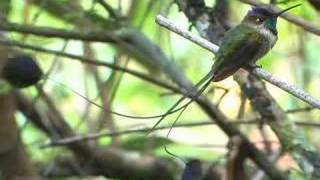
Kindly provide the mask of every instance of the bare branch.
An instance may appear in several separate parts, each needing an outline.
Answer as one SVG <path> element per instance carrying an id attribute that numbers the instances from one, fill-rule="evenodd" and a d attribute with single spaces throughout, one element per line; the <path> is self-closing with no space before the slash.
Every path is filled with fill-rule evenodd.
<path id="1" fill-rule="evenodd" d="M 103 137 L 123 135 L 126 135 L 134 133 L 144 133 L 148 132 L 152 129 L 150 128 L 140 128 L 136 129 L 132 129 L 114 132 L 107 131 L 103 131 L 98 133 L 93 133 L 82 135 L 78 135 L 71 137 L 64 138 L 56 140 L 52 140 L 52 139 L 48 142 L 42 145 L 41 147 L 44 148 L 55 146 L 62 146 L 76 142 L 89 140 L 102 138 Z M 207 126 L 216 125 L 216 123 L 211 121 L 200 121 L 202 122 L 186 123 L 182 123 L 174 125 L 175 126 L 169 125 L 159 126 L 153 129 L 153 131 L 157 131 L 166 129 L 175 128 L 186 128 L 190 127 Z M 236 125 L 255 125 L 261 122 L 261 119 L 253 119 L 249 120 L 240 120 L 232 122 L 231 124 Z M 295 121 L 295 123 L 299 126 L 307 127 L 312 128 L 320 128 L 320 124 L 315 122 L 303 121 Z"/>
<path id="2" fill-rule="evenodd" d="M 293 85 L 289 84 L 285 81 L 283 80 L 278 77 L 276 77 L 260 68 L 256 68 L 251 72 L 263 79 L 274 85 L 287 92 L 300 99 L 314 107 L 320 109 L 320 101 L 312 96 L 305 92 L 301 89 Z"/>
<path id="3" fill-rule="evenodd" d="M 218 52 L 219 48 L 220 47 L 216 45 L 205 39 L 195 35 L 191 33 L 187 30 L 183 29 L 179 27 L 169 20 L 163 16 L 161 15 L 157 15 L 156 20 L 156 22 L 160 25 L 173 32 L 193 42 L 215 54 L 216 53 Z"/>
<path id="4" fill-rule="evenodd" d="M 2 22 L 1 24 L 0 22 L 0 29 L 4 31 L 16 32 L 21 33 L 31 34 L 39 36 L 41 36 L 49 38 L 57 38 L 70 39 L 87 41 L 106 42 L 111 42 L 120 41 L 120 39 L 113 32 L 109 32 L 105 31 L 104 32 L 92 31 L 88 32 L 80 31 L 71 31 L 63 29 L 50 27 L 46 27 L 27 25 L 23 25 L 15 23 L 6 23 Z"/>
<path id="5" fill-rule="evenodd" d="M 9 46 L 13 46 L 17 47 L 45 53 L 57 55 L 69 58 L 71 60 L 78 61 L 83 63 L 90 64 L 98 66 L 102 66 L 110 68 L 114 70 L 123 72 L 127 73 L 144 80 L 148 82 L 152 82 L 154 84 L 159 85 L 159 86 L 170 90 L 174 92 L 181 92 L 181 90 L 180 90 L 174 86 L 168 84 L 158 79 L 152 77 L 140 72 L 121 67 L 112 63 L 101 61 L 94 59 L 63 52 L 48 49 L 33 45 L 25 44 L 26 43 L 21 43 L 17 41 L 0 39 L 0 44 Z"/>

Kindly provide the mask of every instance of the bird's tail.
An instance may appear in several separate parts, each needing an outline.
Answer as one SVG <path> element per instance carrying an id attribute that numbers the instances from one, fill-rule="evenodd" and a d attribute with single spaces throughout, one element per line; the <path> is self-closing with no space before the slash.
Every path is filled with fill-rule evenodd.
<path id="1" fill-rule="evenodd" d="M 213 75 L 215 74 L 211 69 L 210 72 L 205 75 L 197 84 L 190 88 L 186 90 L 186 94 L 185 92 L 182 97 L 168 110 L 162 116 L 153 126 L 149 131 L 147 134 L 147 135 L 151 133 L 161 122 L 167 116 L 173 112 L 176 112 L 180 110 L 185 110 L 185 108 L 201 95 L 209 85 L 212 80 L 213 80 L 215 76 Z M 186 104 L 176 109 L 176 108 L 181 102 L 187 98 L 188 97 L 191 99 Z M 199 86 L 201 88 L 198 90 Z M 175 123 L 177 120 L 176 118 Z"/>

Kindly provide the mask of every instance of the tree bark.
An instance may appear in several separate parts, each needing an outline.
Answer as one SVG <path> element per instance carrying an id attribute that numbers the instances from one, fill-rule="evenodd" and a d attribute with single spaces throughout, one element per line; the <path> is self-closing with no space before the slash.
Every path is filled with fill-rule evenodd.
<path id="1" fill-rule="evenodd" d="M 16 108 L 15 103 L 15 99 L 11 91 L 7 93 L 0 95 L 0 179 L 10 180 L 18 177 L 35 176 L 32 166 L 25 148 L 20 136 L 19 129 L 16 122 L 15 115 Z M 8 47 L 0 46 L 0 67 L 2 67 L 3 62 L 7 59 L 9 51 L 10 51 Z"/>

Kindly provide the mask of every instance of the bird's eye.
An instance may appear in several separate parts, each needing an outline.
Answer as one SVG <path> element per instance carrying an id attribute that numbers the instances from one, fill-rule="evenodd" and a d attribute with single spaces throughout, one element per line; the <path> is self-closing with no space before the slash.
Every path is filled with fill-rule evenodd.
<path id="1" fill-rule="evenodd" d="M 263 21 L 263 19 L 261 18 L 256 18 L 256 22 L 258 23 L 262 23 Z"/>

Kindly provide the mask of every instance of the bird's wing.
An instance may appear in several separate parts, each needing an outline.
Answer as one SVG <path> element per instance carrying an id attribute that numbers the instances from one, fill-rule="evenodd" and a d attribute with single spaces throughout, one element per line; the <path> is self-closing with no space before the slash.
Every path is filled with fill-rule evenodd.
<path id="1" fill-rule="evenodd" d="M 236 72 L 239 69 L 250 61 L 257 57 L 258 51 L 262 48 L 264 39 L 252 29 L 248 27 L 244 26 L 238 26 L 233 29 L 226 33 L 226 34 L 222 40 L 222 45 L 221 43 L 220 49 L 216 56 L 216 61 L 213 66 L 212 69 L 215 75 L 213 81 L 219 81 L 224 79 Z"/>

